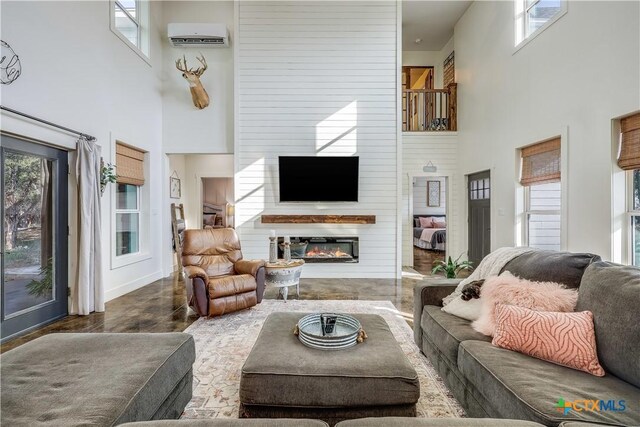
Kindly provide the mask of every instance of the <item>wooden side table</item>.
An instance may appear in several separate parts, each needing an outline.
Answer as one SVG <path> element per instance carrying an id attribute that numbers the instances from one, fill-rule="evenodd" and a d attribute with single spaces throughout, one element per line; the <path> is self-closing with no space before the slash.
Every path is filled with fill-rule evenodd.
<path id="1" fill-rule="evenodd" d="M 296 293 L 299 298 L 299 283 L 300 277 L 304 263 L 304 260 L 292 260 L 287 262 L 281 258 L 274 263 L 267 263 L 265 268 L 266 276 L 266 286 L 270 285 L 280 289 L 278 293 L 282 295 L 286 304 L 288 293 L 288 288 L 292 286 L 296 286 Z"/>

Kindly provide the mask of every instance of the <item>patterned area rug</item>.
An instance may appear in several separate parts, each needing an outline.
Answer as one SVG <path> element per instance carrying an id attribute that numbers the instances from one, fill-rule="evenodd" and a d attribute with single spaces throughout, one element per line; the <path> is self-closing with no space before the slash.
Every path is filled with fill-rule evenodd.
<path id="1" fill-rule="evenodd" d="M 298 312 L 335 311 L 349 313 L 371 313 L 381 315 L 387 322 L 394 335 L 412 364 L 418 373 L 421 386 L 421 395 L 417 407 L 418 417 L 465 417 L 464 411 L 439 377 L 430 363 L 419 351 L 413 340 L 413 333 L 405 319 L 406 314 L 401 313 L 388 301 L 372 301 L 350 300 L 343 301 L 321 300 L 291 300 L 286 303 L 280 300 L 263 300 L 262 303 L 251 309 L 211 319 L 200 318 L 184 331 L 194 336 L 196 347 L 196 360 L 194 366 L 194 382 L 193 397 L 182 417 L 190 419 L 223 417 L 224 418 L 238 418 L 240 372 L 243 364 L 249 353 L 268 314 L 279 311 Z"/>

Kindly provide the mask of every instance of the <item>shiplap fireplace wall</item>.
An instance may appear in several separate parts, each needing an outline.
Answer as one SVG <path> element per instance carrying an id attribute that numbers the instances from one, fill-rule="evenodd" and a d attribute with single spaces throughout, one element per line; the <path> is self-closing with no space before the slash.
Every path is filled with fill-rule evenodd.
<path id="1" fill-rule="evenodd" d="M 305 265 L 303 275 L 307 277 L 352 277 L 391 278 L 397 275 L 397 115 L 397 7 L 395 2 L 244 2 L 238 2 L 235 44 L 236 92 L 236 224 L 246 258 L 267 258 L 269 230 L 276 229 L 279 236 L 358 236 L 360 243 L 360 263 Z M 278 155 L 360 156 L 359 203 L 278 203 Z M 262 224 L 259 217 L 264 214 L 376 215 L 376 224 Z"/>

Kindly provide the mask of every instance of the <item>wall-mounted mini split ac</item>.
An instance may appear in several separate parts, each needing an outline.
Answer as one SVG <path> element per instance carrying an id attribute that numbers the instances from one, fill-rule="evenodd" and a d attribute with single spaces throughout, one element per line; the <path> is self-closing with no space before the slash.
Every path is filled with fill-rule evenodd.
<path id="1" fill-rule="evenodd" d="M 168 26 L 168 35 L 171 45 L 175 47 L 229 47 L 229 33 L 225 24 L 207 23 L 170 23 Z"/>

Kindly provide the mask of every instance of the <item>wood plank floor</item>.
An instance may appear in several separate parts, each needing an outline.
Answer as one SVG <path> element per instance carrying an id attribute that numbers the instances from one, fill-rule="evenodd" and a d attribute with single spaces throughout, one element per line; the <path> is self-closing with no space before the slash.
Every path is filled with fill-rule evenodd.
<path id="1" fill-rule="evenodd" d="M 445 251 L 436 251 L 423 249 L 413 246 L 414 264 L 414 269 L 420 273 L 426 275 L 430 275 L 435 261 L 438 260 L 444 260 L 445 255 Z"/>
<path id="2" fill-rule="evenodd" d="M 106 311 L 85 316 L 69 316 L 28 334 L 9 341 L 0 346 L 0 352 L 7 351 L 33 339 L 51 333 L 78 332 L 168 332 L 183 331 L 198 318 L 187 306 L 184 284 L 175 276 L 159 280 L 130 293 L 109 301 L 106 305 Z M 319 300 L 389 300 L 401 311 L 411 316 L 413 309 L 413 289 L 418 280 L 404 277 L 402 280 L 388 279 L 302 279 L 300 286 L 300 299 Z M 273 299 L 278 297 L 276 289 L 266 289 L 265 298 Z M 290 292 L 290 299 L 296 299 L 295 292 Z"/>

